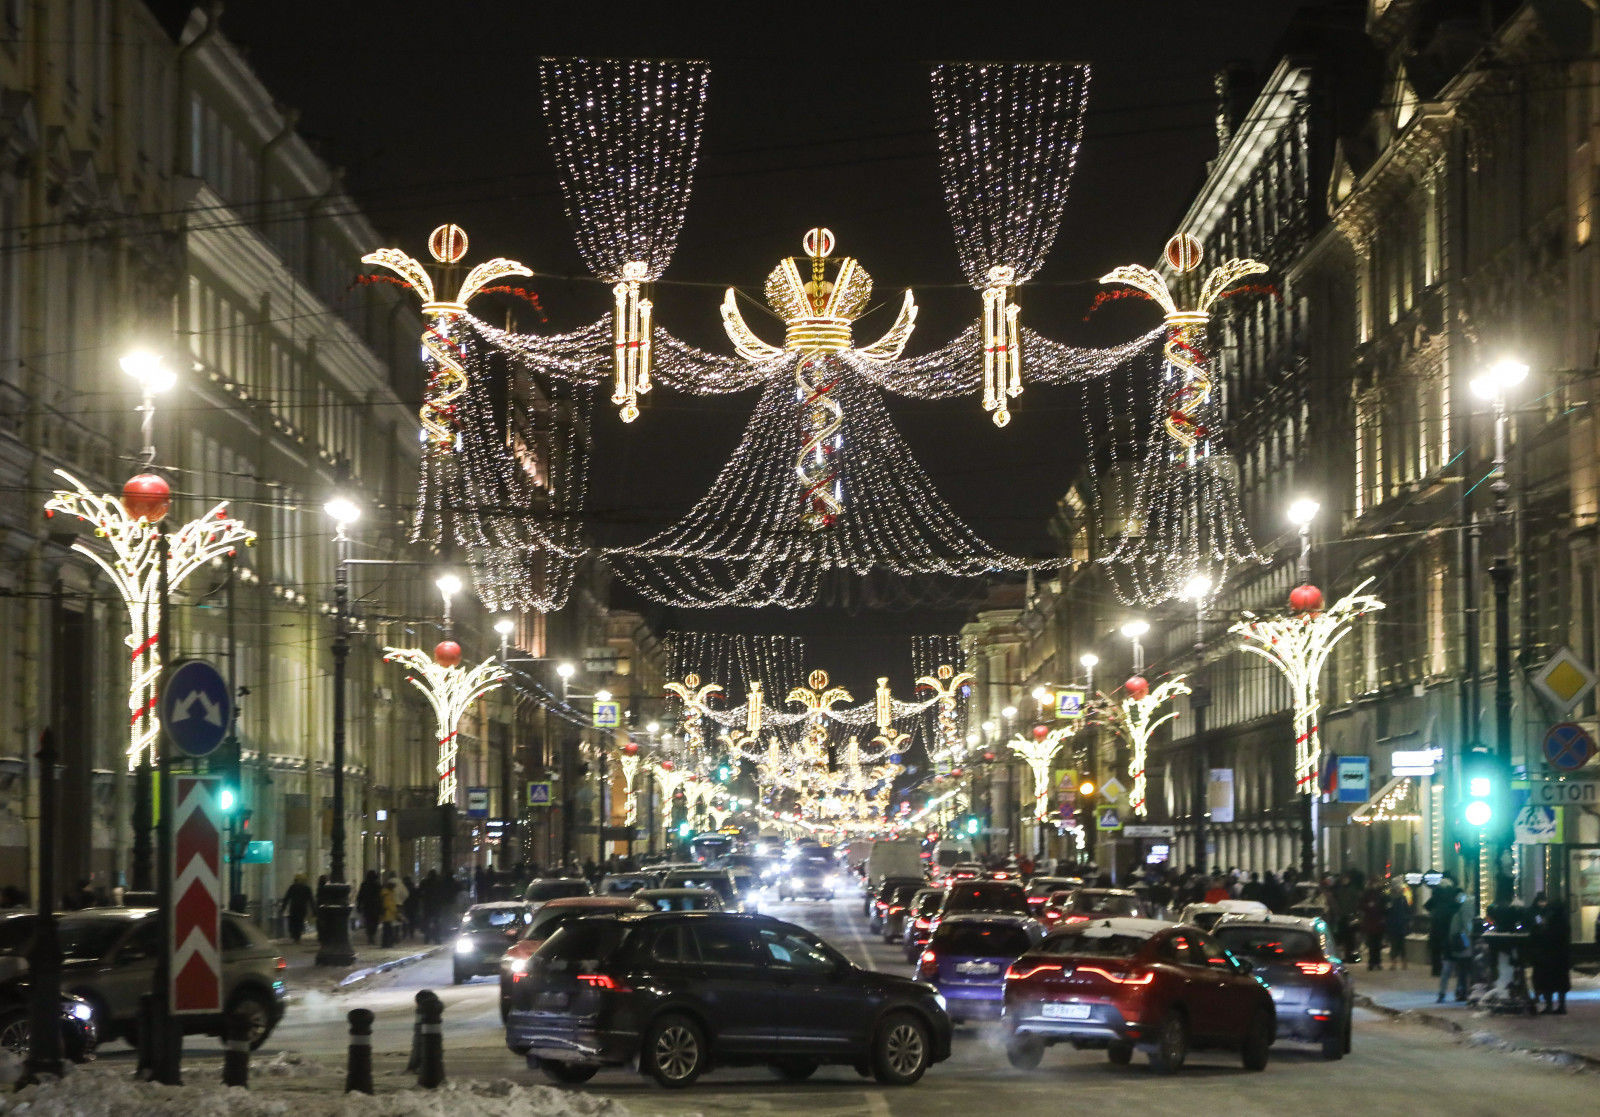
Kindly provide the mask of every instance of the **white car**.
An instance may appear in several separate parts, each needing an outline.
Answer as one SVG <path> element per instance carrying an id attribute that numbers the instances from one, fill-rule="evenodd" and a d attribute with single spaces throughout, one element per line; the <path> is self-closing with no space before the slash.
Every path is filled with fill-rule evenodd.
<path id="1" fill-rule="evenodd" d="M 1186 906 L 1180 914 L 1178 922 L 1193 925 L 1209 931 L 1223 915 L 1241 914 L 1245 915 L 1262 916 L 1270 914 L 1266 904 L 1257 901 L 1234 899 L 1229 899 L 1210 903 L 1193 903 Z"/>

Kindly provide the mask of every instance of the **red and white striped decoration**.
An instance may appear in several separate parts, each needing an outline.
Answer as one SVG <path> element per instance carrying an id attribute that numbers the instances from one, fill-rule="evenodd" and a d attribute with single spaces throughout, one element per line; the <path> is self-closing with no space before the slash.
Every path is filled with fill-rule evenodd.
<path id="1" fill-rule="evenodd" d="M 222 963 L 220 941 L 222 898 L 222 811 L 218 800 L 223 781 L 217 776 L 178 775 L 173 778 L 174 794 L 172 887 L 173 911 L 170 951 L 168 1002 L 174 1014 L 213 1014 L 222 1012 Z"/>

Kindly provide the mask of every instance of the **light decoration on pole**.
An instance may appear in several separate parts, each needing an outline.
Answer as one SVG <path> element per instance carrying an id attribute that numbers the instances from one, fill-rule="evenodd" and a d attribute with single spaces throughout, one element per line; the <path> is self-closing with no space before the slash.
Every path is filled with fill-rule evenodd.
<path id="1" fill-rule="evenodd" d="M 1175 709 L 1156 717 L 1159 711 L 1176 697 L 1191 693 L 1186 675 L 1180 674 L 1166 679 L 1152 689 L 1146 679 L 1138 675 L 1129 678 L 1124 685 L 1126 697 L 1112 707 L 1114 728 L 1130 743 L 1128 773 L 1130 778 L 1129 807 L 1136 816 L 1148 815 L 1147 791 L 1148 785 L 1147 771 L 1149 743 L 1156 730 L 1178 715 Z"/>
<path id="2" fill-rule="evenodd" d="M 933 66 L 930 77 L 945 199 L 954 229 L 958 256 L 970 285 L 982 292 L 982 405 L 999 428 L 1010 422 L 1009 401 L 1023 391 L 1021 338 L 1014 289 L 1037 273 L 1054 241 L 1065 206 L 1082 137 L 1090 74 L 1088 64 L 1054 63 L 1008 64 L 953 63 Z"/>
<path id="3" fill-rule="evenodd" d="M 1033 819 L 1042 824 L 1048 820 L 1047 799 L 1050 788 L 1050 766 L 1067 739 L 1076 734 L 1076 724 L 1052 729 L 1043 725 L 1035 727 L 1032 737 L 1013 736 L 1007 743 L 1009 749 L 1023 759 L 1032 775 L 1034 794 Z"/>
<path id="4" fill-rule="evenodd" d="M 1247 535 L 1230 461 L 1222 444 L 1223 415 L 1213 392 L 1204 336 L 1214 306 L 1243 278 L 1266 271 L 1266 265 L 1250 259 L 1230 258 L 1203 277 L 1192 306 L 1180 306 L 1164 275 L 1143 265 L 1122 265 L 1100 278 L 1103 284 L 1123 285 L 1156 302 L 1162 310 L 1166 337 L 1163 349 L 1165 389 L 1160 428 L 1150 433 L 1137 469 L 1130 501 L 1126 492 L 1105 501 L 1126 524 L 1113 551 L 1099 560 L 1112 568 L 1114 586 L 1122 599 L 1150 606 L 1182 595 L 1183 584 L 1197 569 L 1216 569 L 1219 584 L 1234 564 L 1264 561 Z M 1183 232 L 1170 239 L 1165 250 L 1166 262 L 1177 277 L 1193 271 L 1201 265 L 1202 247 L 1192 235 Z"/>
<path id="5" fill-rule="evenodd" d="M 130 652 L 128 771 L 134 771 L 143 760 L 156 761 L 159 730 L 156 686 L 162 670 L 158 645 L 157 618 L 160 571 L 159 545 L 160 525 L 170 510 L 171 491 L 167 481 L 153 474 L 142 474 L 129 480 L 120 499 L 108 494 L 95 494 L 81 480 L 61 469 L 53 472 L 68 487 L 56 490 L 44 506 L 47 518 L 60 512 L 89 524 L 108 551 L 79 540 L 71 548 L 94 562 L 110 579 L 126 609 L 130 630 L 124 641 Z M 180 587 L 192 573 L 215 558 L 234 553 L 240 545 L 253 546 L 257 535 L 227 513 L 227 502 L 219 502 L 203 515 L 167 533 L 167 580 L 170 593 Z"/>
<path id="6" fill-rule="evenodd" d="M 456 805 L 458 792 L 457 761 L 459 749 L 458 730 L 460 720 L 471 704 L 511 676 L 494 656 L 468 669 L 460 666 L 461 648 L 453 640 L 444 640 L 437 645 L 432 656 L 420 649 L 385 647 L 384 661 L 401 664 L 409 673 L 407 678 L 426 698 L 434 714 L 438 747 L 436 804 Z"/>
<path id="7" fill-rule="evenodd" d="M 1241 638 L 1243 649 L 1264 658 L 1282 672 L 1290 685 L 1295 746 L 1294 768 L 1297 793 L 1315 798 L 1320 760 L 1320 677 L 1327 659 L 1336 645 L 1352 630 L 1356 621 L 1367 614 L 1385 608 L 1385 603 L 1365 590 L 1374 581 L 1369 578 L 1325 610 L 1320 609 L 1322 594 L 1301 598 L 1310 607 L 1266 618 L 1246 611 L 1228 630 Z"/>
<path id="8" fill-rule="evenodd" d="M 937 744 L 931 743 L 928 751 L 935 770 L 940 775 L 946 774 L 959 763 L 966 750 L 958 716 L 958 706 L 961 688 L 975 681 L 975 676 L 970 672 L 956 672 L 952 666 L 945 664 L 938 667 L 932 676 L 923 676 L 914 681 L 917 688 L 931 691 L 938 708 L 937 723 Z"/>
<path id="9" fill-rule="evenodd" d="M 702 683 L 699 675 L 691 671 L 681 682 L 669 682 L 663 687 L 667 692 L 677 697 L 683 705 L 681 724 L 687 757 L 697 762 L 704 754 L 705 738 L 704 719 L 712 714 L 708 701 L 711 695 L 723 693 L 722 685 L 715 683 Z"/>
<path id="10" fill-rule="evenodd" d="M 617 761 L 624 777 L 625 805 L 624 825 L 631 827 L 636 825 L 638 817 L 638 806 L 636 794 L 637 778 L 643 761 L 639 753 L 639 746 L 631 740 L 618 751 Z"/>

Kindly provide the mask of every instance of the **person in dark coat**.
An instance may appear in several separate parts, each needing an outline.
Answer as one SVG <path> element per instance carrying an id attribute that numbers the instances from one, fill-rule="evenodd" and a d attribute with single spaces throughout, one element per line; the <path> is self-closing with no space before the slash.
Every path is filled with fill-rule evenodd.
<path id="1" fill-rule="evenodd" d="M 1534 897 L 1531 913 L 1532 921 L 1528 944 L 1531 967 L 1531 983 L 1535 999 L 1544 1001 L 1543 1014 L 1566 1014 L 1565 998 L 1571 986 L 1570 975 L 1571 961 L 1570 930 L 1565 905 L 1550 903 L 1545 893 L 1541 892 Z"/>
<path id="2" fill-rule="evenodd" d="M 1376 883 L 1371 883 L 1362 891 L 1358 904 L 1358 915 L 1361 933 L 1368 955 L 1367 959 L 1369 971 L 1381 970 L 1384 938 L 1387 926 L 1388 898 L 1384 890 Z"/>
<path id="3" fill-rule="evenodd" d="M 1442 877 L 1423 906 L 1429 917 L 1429 936 L 1428 945 L 1431 973 L 1434 977 L 1440 975 L 1447 954 L 1449 926 L 1456 912 L 1456 899 L 1458 892 L 1453 880 L 1448 877 Z"/>
<path id="4" fill-rule="evenodd" d="M 1391 885 L 1385 917 L 1385 930 L 1390 946 L 1390 968 L 1407 968 L 1406 941 L 1410 931 L 1412 919 L 1411 899 L 1404 883 L 1396 879 Z"/>
<path id="5" fill-rule="evenodd" d="M 382 891 L 378 873 L 375 869 L 369 869 L 357 891 L 356 906 L 361 916 L 367 939 L 368 945 L 376 945 L 379 927 L 382 919 L 383 907 Z"/>
<path id="6" fill-rule="evenodd" d="M 297 944 L 301 941 L 313 902 L 313 894 L 304 873 L 296 875 L 280 902 L 280 914 L 286 915 L 289 933 L 293 942 Z"/>

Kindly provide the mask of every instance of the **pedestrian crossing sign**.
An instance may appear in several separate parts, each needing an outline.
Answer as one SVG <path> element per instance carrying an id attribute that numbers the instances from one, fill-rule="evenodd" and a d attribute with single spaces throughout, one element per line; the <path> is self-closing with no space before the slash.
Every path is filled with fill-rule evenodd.
<path id="1" fill-rule="evenodd" d="M 619 728 L 621 723 L 621 703 L 613 701 L 604 701 L 596 700 L 593 705 L 593 724 L 595 728 Z"/>
<path id="2" fill-rule="evenodd" d="M 551 784 L 547 781 L 530 781 L 527 785 L 527 803 L 529 807 L 546 807 L 550 805 L 551 799 Z"/>
<path id="3" fill-rule="evenodd" d="M 1097 829 L 1101 831 L 1116 831 L 1122 829 L 1121 808 L 1114 805 L 1107 805 L 1098 807 L 1096 817 Z"/>

